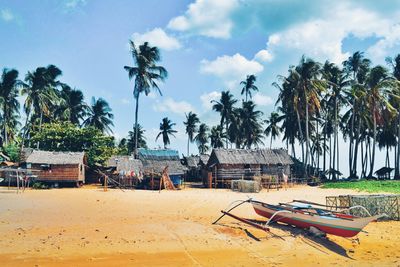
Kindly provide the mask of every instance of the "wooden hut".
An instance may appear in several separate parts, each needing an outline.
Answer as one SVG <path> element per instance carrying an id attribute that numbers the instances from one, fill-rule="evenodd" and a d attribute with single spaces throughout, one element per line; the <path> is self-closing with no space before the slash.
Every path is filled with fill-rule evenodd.
<path id="1" fill-rule="evenodd" d="M 289 167 L 294 163 L 286 150 L 280 149 L 213 149 L 213 150 L 207 163 L 208 170 L 212 173 L 212 177 L 211 177 L 215 187 L 220 186 L 229 187 L 232 180 L 244 179 L 245 180 L 251 180 L 255 177 L 263 176 L 272 176 L 277 178 L 282 172 L 290 177 L 291 168 Z"/>
<path id="2" fill-rule="evenodd" d="M 85 182 L 85 175 L 86 157 L 84 152 L 54 152 L 48 151 L 32 150 L 25 160 L 27 169 L 40 170 L 34 174 L 37 175 L 36 181 L 58 183 L 75 183 L 79 186 Z"/>
<path id="3" fill-rule="evenodd" d="M 143 176 L 143 165 L 140 160 L 136 159 L 132 156 L 125 155 L 119 156 L 121 155 L 112 156 L 106 163 L 106 166 L 108 175 L 112 176 L 111 178 L 118 183 L 118 185 L 126 187 L 131 187 L 137 185 L 141 180 Z"/>
<path id="4" fill-rule="evenodd" d="M 174 150 L 162 149 L 139 149 L 138 153 L 139 159 L 142 163 L 145 174 L 151 175 L 155 173 L 160 175 L 165 168 L 168 167 L 168 173 L 174 185 L 180 185 L 184 178 L 184 175 L 187 169 L 182 163 L 180 159 L 178 151 Z"/>
<path id="5" fill-rule="evenodd" d="M 197 181 L 201 181 L 201 169 L 199 164 L 200 162 L 200 156 L 191 156 L 187 157 L 184 157 L 183 159 L 183 163 L 187 168 L 186 175 L 186 181 L 194 182 Z"/>

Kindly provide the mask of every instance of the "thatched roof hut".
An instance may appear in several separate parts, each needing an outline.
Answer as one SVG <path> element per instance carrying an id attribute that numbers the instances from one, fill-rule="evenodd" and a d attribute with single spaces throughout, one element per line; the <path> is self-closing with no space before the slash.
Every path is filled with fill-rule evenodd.
<path id="1" fill-rule="evenodd" d="M 165 149 L 161 150 L 155 149 L 156 150 L 144 149 L 139 149 L 139 158 L 142 163 L 145 172 L 154 172 L 161 173 L 167 165 L 168 167 L 168 171 L 169 175 L 174 175 L 183 176 L 187 169 L 181 162 L 178 151 Z"/>
<path id="2" fill-rule="evenodd" d="M 85 180 L 85 174 L 86 156 L 84 152 L 58 152 L 50 151 L 32 150 L 28 156 L 24 160 L 28 168 L 40 170 L 37 174 L 36 180 L 40 181 L 53 182 L 76 182 L 83 183 Z"/>
<path id="3" fill-rule="evenodd" d="M 213 150 L 207 163 L 208 170 L 212 171 L 213 180 L 223 184 L 228 183 L 232 180 L 239 179 L 252 179 L 256 176 L 265 175 L 279 176 L 282 172 L 289 176 L 291 170 L 290 166 L 294 163 L 286 150 L 282 149 L 226 149 L 220 148 Z"/>
<path id="4" fill-rule="evenodd" d="M 114 168 L 118 172 L 129 172 L 133 171 L 136 173 L 143 170 L 143 166 L 142 162 L 138 159 L 134 159 L 134 157 L 132 156 L 125 155 L 121 156 L 117 155 L 116 156 L 112 156 L 106 163 L 106 167 L 110 168 Z"/>

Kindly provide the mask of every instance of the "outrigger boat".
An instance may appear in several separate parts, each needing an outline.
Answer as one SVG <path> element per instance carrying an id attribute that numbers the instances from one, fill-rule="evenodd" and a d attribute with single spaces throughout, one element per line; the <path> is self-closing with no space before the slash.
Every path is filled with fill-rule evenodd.
<path id="1" fill-rule="evenodd" d="M 219 221 L 222 217 L 226 215 L 265 231 L 269 231 L 268 225 L 274 221 L 296 226 L 297 227 L 306 229 L 315 228 L 321 232 L 343 237 L 352 237 L 358 234 L 369 223 L 387 215 L 384 214 L 371 216 L 367 210 L 361 206 L 356 206 L 343 210 L 337 212 L 324 209 L 319 207 L 329 208 L 329 206 L 302 200 L 298 200 L 288 203 L 281 203 L 278 205 L 272 205 L 259 201 L 248 199 L 228 210 L 222 211 L 223 215 L 214 222 L 214 224 Z M 245 203 L 251 203 L 256 213 L 261 216 L 269 219 L 264 226 L 250 220 L 239 217 L 229 212 Z M 348 211 L 357 208 L 363 209 L 369 216 L 367 217 L 358 217 L 345 213 L 346 210 Z"/>

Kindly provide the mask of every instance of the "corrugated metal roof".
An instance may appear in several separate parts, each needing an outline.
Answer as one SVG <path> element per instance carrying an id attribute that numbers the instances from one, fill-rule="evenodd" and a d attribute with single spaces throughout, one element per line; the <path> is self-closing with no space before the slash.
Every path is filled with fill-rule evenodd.
<path id="1" fill-rule="evenodd" d="M 211 164 L 217 163 L 222 164 L 265 164 L 278 165 L 276 164 L 289 165 L 294 163 L 286 150 L 282 149 L 220 149 L 213 149 L 211 156 L 213 158 Z"/>
<path id="2" fill-rule="evenodd" d="M 84 152 L 59 152 L 49 151 L 33 150 L 31 154 L 27 157 L 26 161 L 27 163 L 40 164 L 57 164 L 61 165 L 72 164 L 78 164 L 83 163 L 85 154 Z"/>

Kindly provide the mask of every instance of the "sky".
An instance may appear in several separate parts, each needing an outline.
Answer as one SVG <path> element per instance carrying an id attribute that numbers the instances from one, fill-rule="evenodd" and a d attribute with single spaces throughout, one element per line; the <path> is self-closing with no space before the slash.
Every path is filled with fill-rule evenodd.
<path id="1" fill-rule="evenodd" d="M 278 92 L 272 85 L 279 75 L 286 75 L 288 66 L 297 64 L 303 54 L 321 62 L 328 60 L 339 64 L 354 52 L 360 50 L 376 64 L 385 64 L 385 57 L 400 54 L 400 1 L 372 0 L 335 1 L 321 0 L 316 1 L 306 0 L 182 0 L 178 1 L 94 0 L 0 0 L 0 68 L 16 68 L 20 73 L 20 78 L 37 67 L 53 64 L 63 70 L 62 81 L 83 91 L 87 102 L 93 97 L 102 97 L 108 101 L 115 116 L 113 132 L 117 139 L 127 136 L 128 131 L 132 130 L 134 119 L 133 83 L 122 66 L 133 64 L 128 45 L 129 39 L 139 44 L 145 41 L 161 49 L 162 60 L 159 64 L 169 71 L 169 78 L 161 85 L 162 97 L 155 92 L 140 100 L 139 121 L 146 131 L 147 141 L 150 147 L 162 147 L 162 141 L 155 141 L 159 125 L 164 116 L 176 123 L 177 133 L 170 146 L 186 154 L 186 137 L 183 123 L 186 113 L 192 111 L 198 114 L 201 120 L 210 126 L 218 124 L 218 114 L 212 111 L 210 101 L 219 98 L 221 90 L 231 90 L 236 97 L 240 98 L 240 83 L 248 74 L 256 74 L 259 91 L 253 98 L 266 118 L 274 109 Z M 191 153 L 198 153 L 194 143 L 191 147 Z M 377 158 L 384 162 L 384 157 L 380 153 Z M 279 141 L 273 146 L 282 146 Z M 343 165 L 347 162 L 343 156 Z"/>

